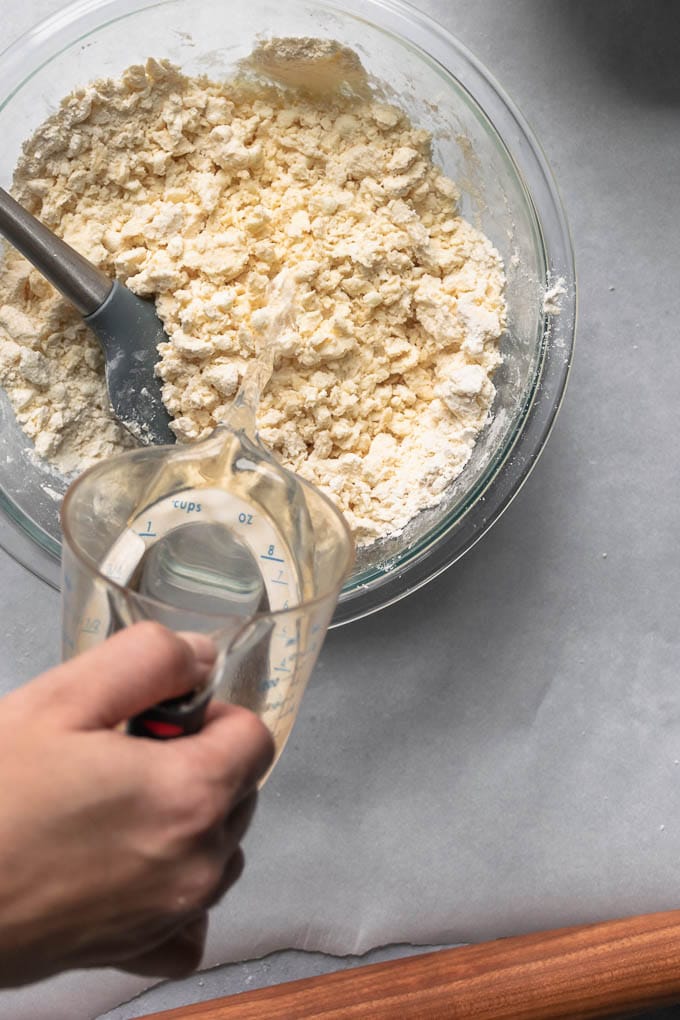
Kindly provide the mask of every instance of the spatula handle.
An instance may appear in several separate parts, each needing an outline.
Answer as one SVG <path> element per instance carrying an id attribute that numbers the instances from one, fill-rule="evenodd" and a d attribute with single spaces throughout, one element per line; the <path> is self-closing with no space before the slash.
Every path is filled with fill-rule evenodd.
<path id="1" fill-rule="evenodd" d="M 4 189 L 0 188 L 0 233 L 49 280 L 57 290 L 73 304 L 83 317 L 92 314 L 103 304 L 112 289 L 112 281 L 94 265 L 52 232 L 28 212 Z"/>

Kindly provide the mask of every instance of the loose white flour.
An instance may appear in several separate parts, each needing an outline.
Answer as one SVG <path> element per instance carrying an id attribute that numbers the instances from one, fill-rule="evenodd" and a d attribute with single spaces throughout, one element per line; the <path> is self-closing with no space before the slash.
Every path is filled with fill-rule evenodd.
<path id="1" fill-rule="evenodd" d="M 562 298 L 567 294 L 567 290 L 564 278 L 560 277 L 556 280 L 550 281 L 543 298 L 543 314 L 560 315 L 562 303 Z"/>
<path id="2" fill-rule="evenodd" d="M 286 57 L 297 46 L 309 66 L 314 57 L 314 41 L 285 41 L 259 53 L 260 66 L 286 83 L 244 77 L 225 83 L 185 76 L 164 61 L 130 68 L 119 81 L 101 80 L 72 94 L 26 145 L 14 179 L 14 195 L 35 215 L 106 271 L 124 281 L 136 294 L 153 296 L 171 341 L 161 347 L 160 376 L 176 434 L 182 442 L 207 435 L 227 409 L 267 319 L 266 294 L 269 281 L 286 266 L 296 281 L 296 327 L 282 339 L 281 354 L 257 416 L 262 438 L 285 464 L 327 492 L 345 514 L 359 544 L 399 531 L 420 509 L 435 504 L 468 459 L 494 397 L 491 375 L 499 362 L 498 343 L 505 324 L 504 275 L 500 257 L 487 239 L 458 215 L 456 186 L 431 163 L 429 134 L 413 126 L 404 113 L 338 81 L 334 89 L 293 89 Z M 0 379 L 37 451 L 66 471 L 81 468 L 134 443 L 109 415 L 100 350 L 78 316 L 20 256 L 7 251 L 0 278 Z M 340 67 L 348 50 L 316 47 L 325 64 L 313 81 Z"/>

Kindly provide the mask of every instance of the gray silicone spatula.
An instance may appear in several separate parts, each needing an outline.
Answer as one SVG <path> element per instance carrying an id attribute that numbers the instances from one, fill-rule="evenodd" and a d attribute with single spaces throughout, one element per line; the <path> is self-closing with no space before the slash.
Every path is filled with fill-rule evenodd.
<path id="1" fill-rule="evenodd" d="M 75 307 L 98 338 L 105 357 L 107 387 L 112 408 L 117 419 L 143 444 L 173 444 L 175 437 L 169 426 L 170 418 L 162 402 L 160 382 L 154 371 L 158 358 L 157 345 L 168 340 L 152 302 L 138 297 L 117 281 L 113 281 L 30 214 L 0 187 L 0 233 L 46 277 Z"/>

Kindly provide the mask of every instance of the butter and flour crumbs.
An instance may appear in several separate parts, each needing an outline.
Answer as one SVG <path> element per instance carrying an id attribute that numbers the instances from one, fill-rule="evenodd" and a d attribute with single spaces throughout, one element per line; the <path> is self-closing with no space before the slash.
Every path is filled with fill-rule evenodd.
<path id="1" fill-rule="evenodd" d="M 498 344 L 505 323 L 504 274 L 500 257 L 489 241 L 458 214 L 456 187 L 431 161 L 429 134 L 411 124 L 401 109 L 360 93 L 304 91 L 244 75 L 227 83 L 188 77 L 164 60 L 129 68 L 119 80 L 100 80 L 73 93 L 26 144 L 14 178 L 13 195 L 57 233 L 137 294 L 153 296 L 170 340 L 160 348 L 159 375 L 180 442 L 206 436 L 227 409 L 267 319 L 266 297 L 269 281 L 285 266 L 296 281 L 295 327 L 282 338 L 275 371 L 257 415 L 261 437 L 285 465 L 323 489 L 343 511 L 360 545 L 401 530 L 420 509 L 434 505 L 468 459 L 495 395 L 491 377 L 500 360 Z M 65 301 L 16 253 L 7 250 L 0 274 L 0 380 L 37 452 L 68 473 L 134 444 L 109 413 L 101 356 L 94 338 Z"/>

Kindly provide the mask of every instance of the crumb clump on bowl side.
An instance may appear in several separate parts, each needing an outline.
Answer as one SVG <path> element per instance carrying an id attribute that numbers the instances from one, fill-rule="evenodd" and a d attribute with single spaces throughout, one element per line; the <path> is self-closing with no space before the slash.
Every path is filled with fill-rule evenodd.
<path id="1" fill-rule="evenodd" d="M 504 276 L 501 258 L 488 239 L 458 214 L 456 186 L 432 163 L 429 134 L 412 125 L 404 112 L 370 94 L 355 61 L 313 40 L 298 40 L 297 62 L 321 61 L 308 89 L 292 78 L 291 40 L 259 47 L 234 80 L 223 82 L 187 77 L 165 60 L 129 68 L 119 80 L 101 80 L 74 92 L 25 145 L 12 188 L 19 201 L 82 253 L 138 294 L 154 297 L 170 341 L 159 349 L 163 396 L 180 442 L 206 436 L 226 412 L 267 321 L 267 285 L 283 266 L 296 281 L 296 326 L 281 338 L 275 372 L 257 414 L 261 437 L 283 463 L 325 491 L 345 514 L 360 545 L 400 531 L 421 509 L 434 505 L 467 461 L 494 399 L 493 372 L 500 361 L 498 345 L 505 323 Z M 108 411 L 102 359 L 95 340 L 66 302 L 16 253 L 7 251 L 0 274 L 0 379 L 37 451 L 66 471 L 82 468 L 134 443 Z"/>

